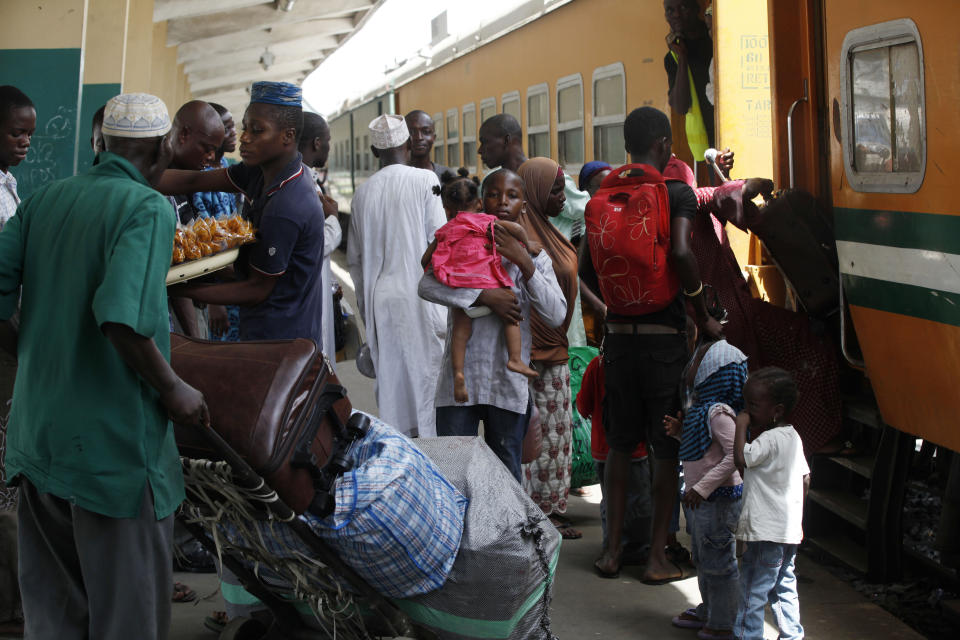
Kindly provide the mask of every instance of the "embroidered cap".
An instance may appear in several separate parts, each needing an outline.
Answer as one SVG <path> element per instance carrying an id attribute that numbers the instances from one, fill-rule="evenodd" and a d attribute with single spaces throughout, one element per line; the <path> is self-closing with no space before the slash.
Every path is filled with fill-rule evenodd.
<path id="1" fill-rule="evenodd" d="M 110 99 L 105 106 L 102 130 L 103 135 L 127 138 L 147 138 L 164 136 L 171 128 L 171 120 L 165 103 L 157 97 L 146 93 L 129 93 L 119 95 Z"/>
<path id="2" fill-rule="evenodd" d="M 251 103 L 263 103 L 284 106 L 289 106 L 302 107 L 302 90 L 299 86 L 285 82 L 281 82 L 259 81 L 254 83 L 251 88 Z"/>
<path id="3" fill-rule="evenodd" d="M 398 147 L 404 144 L 409 138 L 409 131 L 404 118 L 402 116 L 394 114 L 385 114 L 379 116 L 370 122 L 369 127 L 371 134 L 371 142 L 374 147 L 378 149 L 388 149 Z"/>

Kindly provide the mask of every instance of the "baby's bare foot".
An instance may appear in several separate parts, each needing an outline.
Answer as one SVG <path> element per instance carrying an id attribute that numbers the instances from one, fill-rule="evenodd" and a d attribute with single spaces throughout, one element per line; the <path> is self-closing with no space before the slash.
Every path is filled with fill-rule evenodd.
<path id="1" fill-rule="evenodd" d="M 508 360 L 507 365 L 508 370 L 522 374 L 531 379 L 537 378 L 539 374 L 525 363 L 520 360 Z"/>
<path id="2" fill-rule="evenodd" d="M 469 396 L 466 387 L 464 374 L 462 372 L 454 373 L 454 398 L 457 403 L 465 403 L 469 401 Z"/>

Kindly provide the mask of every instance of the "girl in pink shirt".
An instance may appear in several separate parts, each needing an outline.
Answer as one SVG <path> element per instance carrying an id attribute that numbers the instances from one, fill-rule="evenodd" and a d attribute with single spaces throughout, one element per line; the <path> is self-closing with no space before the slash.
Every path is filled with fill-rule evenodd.
<path id="1" fill-rule="evenodd" d="M 465 169 L 461 169 L 459 178 L 448 172 L 443 175 L 443 185 L 439 191 L 449 222 L 435 232 L 435 238 L 428 247 L 422 259 L 422 267 L 432 266 L 434 276 L 440 283 L 453 288 L 489 289 L 513 287 L 513 282 L 504 269 L 494 241 L 493 228 L 495 223 L 499 223 L 534 254 L 539 252 L 539 247 L 532 248 L 524 229 L 520 224 L 499 219 L 495 216 L 482 212 L 478 186 L 475 180 L 468 178 Z M 451 362 L 454 378 L 454 400 L 461 404 L 469 401 L 464 372 L 464 364 L 467 345 L 472 334 L 472 319 L 464 309 L 452 308 Z M 522 359 L 522 340 L 519 324 L 504 324 L 504 331 L 508 352 L 507 369 L 534 379 L 538 374 Z M 478 315 L 489 313 L 489 308 L 481 307 L 472 310 Z"/>

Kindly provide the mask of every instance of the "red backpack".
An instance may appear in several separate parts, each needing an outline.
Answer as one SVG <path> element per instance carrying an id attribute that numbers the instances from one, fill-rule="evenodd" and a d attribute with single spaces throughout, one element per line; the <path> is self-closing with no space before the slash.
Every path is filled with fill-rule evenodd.
<path id="1" fill-rule="evenodd" d="M 640 164 L 629 164 L 611 171 L 586 207 L 585 214 L 586 229 L 592 261 L 596 272 L 603 299 L 611 312 L 622 315 L 644 315 L 664 309 L 677 297 L 680 288 L 679 279 L 669 259 L 670 245 L 670 202 L 663 176 L 652 166 Z"/>

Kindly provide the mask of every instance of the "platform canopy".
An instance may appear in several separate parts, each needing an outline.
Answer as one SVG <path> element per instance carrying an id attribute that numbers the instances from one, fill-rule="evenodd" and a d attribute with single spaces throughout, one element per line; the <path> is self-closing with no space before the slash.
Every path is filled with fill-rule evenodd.
<path id="1" fill-rule="evenodd" d="M 345 42 L 378 7 L 381 0 L 154 0 L 154 22 L 167 22 L 167 46 L 177 46 L 177 62 L 183 65 L 194 98 L 222 104 L 232 111 L 238 122 L 249 99 L 249 87 L 253 82 L 262 80 L 285 81 L 299 84 L 321 61 Z"/>

